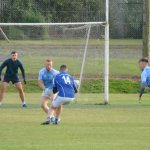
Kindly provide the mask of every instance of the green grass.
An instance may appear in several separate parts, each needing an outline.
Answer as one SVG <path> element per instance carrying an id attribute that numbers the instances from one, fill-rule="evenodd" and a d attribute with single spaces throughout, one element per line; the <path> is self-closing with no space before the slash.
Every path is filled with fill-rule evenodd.
<path id="1" fill-rule="evenodd" d="M 66 39 L 68 40 L 40 40 L 42 41 L 38 40 L 37 41 L 35 40 L 26 40 L 22 41 L 18 40 L 10 40 L 10 43 L 6 42 L 8 41 L 2 40 L 1 39 L 0 45 L 3 46 L 50 46 L 48 45 L 52 46 L 56 45 L 57 46 L 62 45 L 60 46 L 65 45 L 78 45 L 82 44 L 83 40 L 84 39 L 70 40 Z M 129 45 L 127 46 L 133 45 L 138 46 L 142 45 L 142 39 L 110 39 L 110 45 Z M 99 42 L 96 41 L 98 40 L 92 39 L 89 40 L 89 45 L 102 45 L 104 44 L 104 40 L 99 40 Z"/>
<path id="2" fill-rule="evenodd" d="M 112 75 L 140 75 L 141 73 L 141 72 L 138 66 L 138 60 L 140 59 L 134 58 L 132 59 L 110 59 L 109 64 L 109 74 Z M 21 60 L 24 66 L 26 75 L 27 74 L 38 74 L 40 70 L 44 67 L 45 59 L 46 61 L 47 57 L 26 57 L 18 59 Z M 69 70 L 69 74 L 73 75 L 76 67 L 77 59 L 78 58 L 58 57 L 50 57 L 53 61 L 53 67 L 58 70 L 62 64 L 67 64 Z M 102 66 L 100 67 L 96 67 L 98 66 L 92 63 L 95 62 L 95 59 L 89 58 L 87 58 L 85 62 L 84 71 L 83 69 L 83 74 L 89 74 L 87 75 L 94 74 L 98 74 L 96 75 L 102 74 L 103 76 L 104 72 L 104 65 L 102 65 L 101 60 L 102 59 L 96 60 L 99 62 L 99 66 Z M 76 70 L 75 74 L 78 75 L 80 74 L 81 70 L 82 59 L 79 59 L 78 62 L 78 66 Z M 3 74 L 5 73 L 5 69 L 3 69 Z M 21 73 L 20 70 L 19 68 L 19 73 Z"/>
<path id="3" fill-rule="evenodd" d="M 45 121 L 47 116 L 40 107 L 40 94 L 26 94 L 26 102 L 31 107 L 27 108 L 22 108 L 18 93 L 6 93 L 3 103 L 2 107 L 0 109 L 0 140 L 0 149 L 10 150 L 28 150 L 26 149 L 35 150 L 43 150 L 52 149 L 69 150 L 67 149 L 76 150 L 100 150 L 98 149 L 107 150 L 134 150 L 146 150 L 150 149 L 150 142 L 149 144 L 150 134 L 149 136 L 150 128 L 149 126 L 150 122 L 150 115 L 149 106 L 150 108 L 149 94 L 143 95 L 142 100 L 142 105 L 138 104 L 138 94 L 110 94 L 110 105 L 99 105 L 92 102 L 89 106 L 89 103 L 82 102 L 77 104 L 74 102 L 69 105 L 64 107 L 61 115 L 61 119 L 60 123 L 56 126 L 51 124 L 47 126 L 41 126 L 40 124 Z M 97 94 L 88 94 L 89 97 L 93 98 L 97 96 Z M 84 93 L 82 96 L 84 97 Z"/>
<path id="4" fill-rule="evenodd" d="M 129 74 L 139 75 L 141 74 L 141 70 L 140 72 L 138 61 L 140 59 L 135 58 L 131 59 L 123 58 L 125 59 L 110 59 L 109 64 L 109 74 L 116 75 L 120 75 L 118 74 L 123 75 L 128 75 L 126 74 L 131 75 Z"/>
<path id="5" fill-rule="evenodd" d="M 129 93 L 127 94 L 135 93 L 139 93 L 140 91 L 140 83 L 131 81 L 129 80 L 124 79 L 124 80 L 109 79 L 109 93 Z M 100 79 L 83 79 L 82 82 L 80 89 L 80 93 L 104 93 L 104 80 Z M 29 93 L 37 93 L 42 92 L 42 89 L 39 87 L 38 82 L 37 80 L 27 80 L 27 84 L 22 83 L 24 91 L 24 92 Z M 16 87 L 10 82 L 8 86 L 7 87 L 6 92 L 16 92 L 18 91 Z M 2 83 L 1 85 L 0 83 L 0 89 L 1 87 Z M 148 93 L 148 91 L 144 91 L 147 93 Z"/>

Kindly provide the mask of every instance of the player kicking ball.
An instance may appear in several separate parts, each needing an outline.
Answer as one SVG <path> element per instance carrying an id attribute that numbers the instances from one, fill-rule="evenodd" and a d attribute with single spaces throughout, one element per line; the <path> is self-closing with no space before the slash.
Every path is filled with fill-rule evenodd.
<path id="1" fill-rule="evenodd" d="M 25 85 L 26 83 L 25 72 L 22 64 L 20 60 L 16 59 L 18 58 L 18 55 L 16 51 L 13 51 L 11 54 L 11 58 L 8 59 L 3 62 L 0 68 L 0 82 L 1 80 L 1 73 L 4 67 L 6 66 L 7 68 L 3 79 L 2 86 L 0 93 L 0 106 L 1 108 L 3 97 L 4 97 L 4 93 L 10 81 L 16 86 L 19 92 L 20 97 L 23 105 L 23 107 L 28 107 L 25 102 L 25 98 L 21 82 L 20 81 L 18 75 L 18 68 L 20 68 L 20 70 L 21 70 Z"/>
<path id="2" fill-rule="evenodd" d="M 55 80 L 54 78 L 53 92 L 54 94 L 58 92 L 57 97 L 53 100 L 51 105 L 48 111 L 48 116 L 46 122 L 45 122 L 40 125 L 46 125 L 50 124 L 50 122 L 52 118 L 54 112 L 56 109 L 56 117 L 54 122 L 52 123 L 56 125 L 58 124 L 58 120 L 60 115 L 62 111 L 62 105 L 65 105 L 70 103 L 74 100 L 75 94 L 76 92 L 77 94 L 77 91 L 74 81 L 73 77 L 67 73 L 68 71 L 67 67 L 66 65 L 62 65 L 60 68 L 60 73 L 56 75 Z"/>
<path id="3" fill-rule="evenodd" d="M 140 59 L 139 62 L 139 68 L 140 68 L 142 72 L 141 77 L 141 88 L 139 98 L 139 102 L 141 105 L 141 99 L 142 95 L 144 92 L 144 90 L 150 90 L 150 67 L 148 67 L 148 59 L 146 58 L 142 58 L 144 59 Z"/>

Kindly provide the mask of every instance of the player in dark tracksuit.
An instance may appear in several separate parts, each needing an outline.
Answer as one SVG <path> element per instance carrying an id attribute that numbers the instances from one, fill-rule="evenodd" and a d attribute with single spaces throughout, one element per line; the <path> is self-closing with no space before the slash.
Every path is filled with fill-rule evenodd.
<path id="1" fill-rule="evenodd" d="M 0 93 L 0 106 L 1 106 L 4 95 L 4 93 L 9 82 L 11 81 L 17 88 L 19 92 L 21 100 L 22 100 L 23 107 L 28 107 L 25 102 L 25 99 L 23 90 L 22 85 L 19 79 L 18 74 L 18 68 L 22 69 L 21 70 L 25 85 L 26 83 L 25 72 L 22 64 L 20 60 L 17 59 L 18 55 L 17 52 L 13 51 L 11 54 L 11 58 L 8 59 L 3 62 L 0 68 L 0 80 L 1 82 L 1 77 L 2 69 L 5 67 L 7 67 L 5 74 L 3 79 L 2 86 Z"/>

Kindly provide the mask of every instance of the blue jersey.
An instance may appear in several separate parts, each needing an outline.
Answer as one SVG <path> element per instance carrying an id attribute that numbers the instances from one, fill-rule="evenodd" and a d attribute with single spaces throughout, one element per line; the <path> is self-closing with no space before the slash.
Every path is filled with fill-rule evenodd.
<path id="1" fill-rule="evenodd" d="M 150 85 L 150 67 L 145 67 L 141 75 L 141 79 L 142 83 L 148 83 L 146 84 Z"/>
<path id="2" fill-rule="evenodd" d="M 52 89 L 53 87 L 53 80 L 55 77 L 55 76 L 60 72 L 54 69 L 52 67 L 50 72 L 47 72 L 46 67 L 40 70 L 38 80 L 42 80 L 45 87 L 46 88 Z"/>
<path id="3" fill-rule="evenodd" d="M 74 88 L 75 86 L 73 77 L 66 72 L 64 71 L 62 72 L 57 75 L 56 76 L 54 80 L 54 84 L 53 87 L 57 87 L 58 91 L 59 91 L 58 96 L 63 97 L 74 98 L 75 92 Z"/>

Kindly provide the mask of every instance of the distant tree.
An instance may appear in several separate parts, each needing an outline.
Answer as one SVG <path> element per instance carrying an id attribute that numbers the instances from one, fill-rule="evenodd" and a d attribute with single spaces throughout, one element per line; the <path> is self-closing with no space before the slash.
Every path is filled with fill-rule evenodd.
<path id="1" fill-rule="evenodd" d="M 144 57 L 148 57 L 146 58 L 150 59 L 150 26 L 149 28 L 150 22 L 150 0 L 143 0 L 144 4 L 143 11 L 143 47 L 142 56 Z"/>

